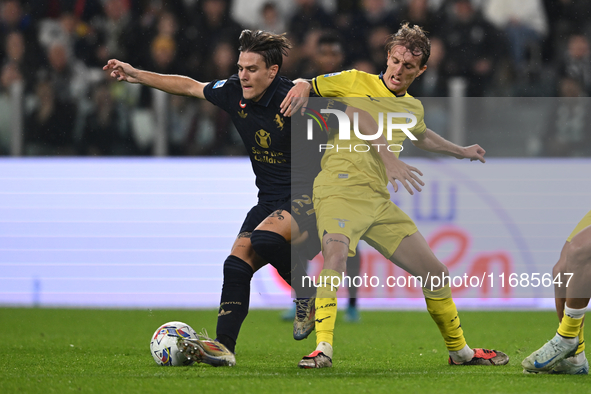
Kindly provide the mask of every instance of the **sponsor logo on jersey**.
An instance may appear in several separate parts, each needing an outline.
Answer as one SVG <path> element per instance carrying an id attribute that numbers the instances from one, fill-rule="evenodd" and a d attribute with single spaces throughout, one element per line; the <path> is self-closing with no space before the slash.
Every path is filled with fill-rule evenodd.
<path id="1" fill-rule="evenodd" d="M 238 115 L 243 119 L 247 117 L 248 113 L 247 113 L 243 111 L 238 111 Z"/>
<path id="2" fill-rule="evenodd" d="M 270 133 L 262 129 L 261 129 L 257 131 L 255 135 L 255 139 L 258 145 L 261 147 L 266 149 L 270 147 L 271 143 L 271 138 Z"/>
<path id="3" fill-rule="evenodd" d="M 214 84 L 213 89 L 216 89 L 221 87 L 225 85 L 224 84 L 227 82 L 227 78 L 226 80 L 222 80 L 218 81 Z"/>
<path id="4" fill-rule="evenodd" d="M 337 72 L 333 73 L 326 74 L 322 77 L 326 78 L 334 76 L 341 74 L 341 72 Z"/>

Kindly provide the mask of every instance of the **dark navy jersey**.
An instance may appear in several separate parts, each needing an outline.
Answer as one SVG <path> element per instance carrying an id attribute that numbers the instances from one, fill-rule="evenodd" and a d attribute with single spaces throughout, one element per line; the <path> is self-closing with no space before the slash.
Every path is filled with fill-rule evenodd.
<path id="1" fill-rule="evenodd" d="M 238 76 L 236 74 L 225 80 L 218 80 L 210 82 L 204 89 L 204 96 L 210 102 L 228 112 L 248 152 L 256 178 L 256 185 L 259 190 L 258 196 L 260 200 L 267 201 L 276 200 L 289 197 L 291 192 L 291 122 L 289 118 L 284 118 L 280 112 L 280 104 L 293 86 L 291 81 L 283 77 L 277 76 L 271 84 L 261 99 L 257 102 L 244 99 Z"/>

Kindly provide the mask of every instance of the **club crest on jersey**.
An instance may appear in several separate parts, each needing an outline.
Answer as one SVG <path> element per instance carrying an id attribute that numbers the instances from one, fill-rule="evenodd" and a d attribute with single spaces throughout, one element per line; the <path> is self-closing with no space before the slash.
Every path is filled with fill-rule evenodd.
<path id="1" fill-rule="evenodd" d="M 221 88 L 227 81 L 227 78 L 226 80 L 222 80 L 218 81 L 214 84 L 213 89 Z"/>
<path id="2" fill-rule="evenodd" d="M 270 147 L 271 143 L 271 138 L 270 133 L 262 129 L 261 129 L 257 131 L 255 135 L 255 139 L 258 145 L 266 149 Z"/>
<path id="3" fill-rule="evenodd" d="M 411 111 L 405 108 L 404 109 L 405 111 L 413 115 L 414 115 L 414 112 Z M 410 118 L 406 118 L 406 123 L 409 123 L 413 120 Z"/>
<path id="4" fill-rule="evenodd" d="M 325 74 L 323 77 L 325 78 L 335 76 L 341 74 L 341 72 L 337 72 L 333 73 Z"/>
<path id="5" fill-rule="evenodd" d="M 277 125 L 279 129 L 283 130 L 284 126 L 284 119 L 278 114 L 276 114 L 274 121 Z"/>
<path id="6" fill-rule="evenodd" d="M 339 227 L 344 228 L 345 226 L 345 222 L 347 222 L 351 220 L 337 218 L 333 218 L 333 219 L 338 221 L 338 223 Z"/>

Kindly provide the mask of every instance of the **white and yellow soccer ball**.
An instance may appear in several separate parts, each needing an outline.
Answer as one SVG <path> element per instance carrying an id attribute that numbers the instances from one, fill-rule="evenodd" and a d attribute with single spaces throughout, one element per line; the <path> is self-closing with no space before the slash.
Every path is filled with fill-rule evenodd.
<path id="1" fill-rule="evenodd" d="M 178 338 L 197 339 L 197 334 L 190 326 L 183 322 L 173 321 L 164 324 L 158 328 L 152 336 L 150 344 L 151 353 L 156 363 L 161 366 L 187 366 L 193 364 L 194 360 L 189 360 L 178 350 L 177 343 Z"/>

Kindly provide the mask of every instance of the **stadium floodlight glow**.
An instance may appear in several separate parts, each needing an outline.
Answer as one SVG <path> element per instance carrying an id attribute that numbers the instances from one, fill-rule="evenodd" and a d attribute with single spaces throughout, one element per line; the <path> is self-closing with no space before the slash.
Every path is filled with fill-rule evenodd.
<path id="1" fill-rule="evenodd" d="M 387 139 L 391 141 L 393 130 L 400 130 L 411 140 L 417 141 L 417 138 L 408 130 L 417 124 L 417 119 L 415 115 L 411 113 L 387 112 Z M 339 126 L 339 140 L 351 140 L 351 123 L 349 117 L 342 111 L 335 109 L 320 109 L 321 114 L 334 114 L 338 120 Z M 353 130 L 358 139 L 365 140 L 377 140 L 383 133 L 383 112 L 378 113 L 378 129 L 376 133 L 371 135 L 362 134 L 359 130 L 358 121 L 358 113 L 354 111 Z M 307 119 L 307 140 L 313 140 L 313 119 Z M 407 123 L 393 123 L 394 118 L 404 118 Z"/>

